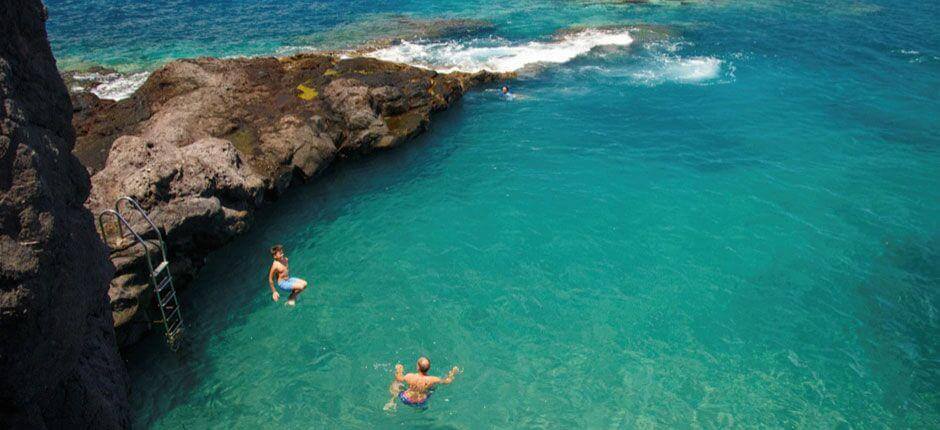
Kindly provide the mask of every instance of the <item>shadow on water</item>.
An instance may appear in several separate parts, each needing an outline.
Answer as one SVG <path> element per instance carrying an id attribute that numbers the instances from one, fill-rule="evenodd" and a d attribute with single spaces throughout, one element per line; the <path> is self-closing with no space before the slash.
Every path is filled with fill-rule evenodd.
<path id="1" fill-rule="evenodd" d="M 306 184 L 298 184 L 288 190 L 276 201 L 269 203 L 259 210 L 251 230 L 211 254 L 208 259 L 231 261 L 231 267 L 256 264 L 260 271 L 266 269 L 269 262 L 268 248 L 274 236 L 290 250 L 296 240 L 283 236 L 284 226 L 329 223 L 344 215 L 348 205 L 326 203 L 335 199 L 353 199 L 357 196 L 379 193 L 417 178 L 433 176 L 439 173 L 438 166 L 455 151 L 457 147 L 427 149 L 443 136 L 454 133 L 453 128 L 459 128 L 463 101 L 459 101 L 446 111 L 434 114 L 430 128 L 426 133 L 400 147 L 382 151 L 363 157 L 340 161 Z M 226 271 L 227 267 L 209 264 L 198 274 L 190 285 L 179 293 L 184 320 L 187 328 L 185 341 L 177 353 L 170 351 L 161 332 L 157 327 L 136 345 L 123 353 L 132 381 L 131 402 L 136 411 L 146 410 L 154 415 L 137 416 L 137 425 L 143 428 L 151 427 L 170 411 L 193 400 L 192 396 L 214 372 L 216 364 L 209 350 L 212 343 L 221 341 L 219 329 L 232 330 L 247 324 L 250 316 L 271 299 L 257 290 L 247 293 L 229 290 L 227 286 L 243 282 L 235 271 Z M 337 351 L 326 338 L 319 338 L 317 342 L 305 344 L 303 355 L 312 359 L 309 369 L 314 370 L 327 364 Z M 170 391 L 163 398 L 141 398 L 134 396 L 138 392 L 152 393 L 156 390 L 134 390 L 141 384 L 163 385 Z M 417 424 L 423 428 L 448 428 L 429 422 Z M 285 335 L 272 329 L 271 336 Z M 245 257 L 245 248 L 255 250 Z"/>
<path id="2" fill-rule="evenodd" d="M 197 369 L 194 363 L 204 361 L 205 353 L 205 345 L 200 342 L 194 342 L 190 339 L 185 339 L 178 352 L 174 352 L 169 349 L 161 332 L 155 327 L 148 335 L 137 344 L 122 353 L 131 381 L 130 396 L 132 407 L 135 411 L 135 427 L 150 428 L 161 415 L 153 415 L 139 416 L 144 404 L 148 405 L 147 410 L 168 411 L 183 403 L 184 399 L 174 394 L 155 399 L 145 399 L 137 397 L 139 392 L 147 392 L 138 388 L 142 385 L 158 384 L 162 381 L 175 381 L 171 384 L 176 392 L 182 391 L 189 392 L 196 389 L 201 382 L 201 373 L 204 369 Z M 187 329 L 184 336 L 189 336 L 192 322 L 185 319 L 192 314 L 186 300 L 187 293 L 180 293 L 181 306 Z"/>
<path id="3" fill-rule="evenodd" d="M 380 193 L 416 180 L 434 177 L 441 173 L 441 164 L 460 148 L 452 145 L 432 147 L 445 136 L 457 133 L 454 129 L 460 127 L 464 102 L 460 101 L 445 111 L 433 114 L 430 127 L 424 134 L 405 144 L 398 147 L 351 159 L 338 161 L 310 183 L 291 188 L 275 202 L 259 211 L 258 221 L 270 222 L 271 212 L 290 214 L 308 219 L 313 216 L 313 222 L 331 222 L 343 215 L 348 206 L 323 204 L 328 200 L 335 199 L 353 200 L 360 196 Z M 291 202 L 299 201 L 307 202 L 311 200 L 319 203 L 311 206 L 316 208 L 316 214 L 302 213 L 290 210 Z M 277 222 L 292 223 L 294 219 L 277 219 L 279 215 L 274 217 Z"/>

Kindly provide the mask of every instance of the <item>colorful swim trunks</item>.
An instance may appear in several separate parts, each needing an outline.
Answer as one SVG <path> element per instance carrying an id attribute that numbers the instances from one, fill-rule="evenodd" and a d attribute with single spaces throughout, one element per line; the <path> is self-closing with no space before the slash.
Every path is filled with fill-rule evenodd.
<path id="1" fill-rule="evenodd" d="M 428 400 L 430 396 L 429 394 L 423 401 L 419 402 L 414 402 L 405 395 L 405 391 L 401 391 L 398 396 L 402 403 L 406 405 L 411 406 L 422 409 L 426 409 Z"/>

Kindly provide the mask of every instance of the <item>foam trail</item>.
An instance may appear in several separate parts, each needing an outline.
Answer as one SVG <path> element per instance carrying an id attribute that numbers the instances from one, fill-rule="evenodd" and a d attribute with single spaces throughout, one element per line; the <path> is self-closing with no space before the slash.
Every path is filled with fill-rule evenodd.
<path id="1" fill-rule="evenodd" d="M 586 53 L 599 46 L 628 46 L 634 41 L 627 30 L 613 31 L 604 31 L 589 29 L 569 34 L 551 42 L 531 42 L 523 44 L 498 44 L 498 40 L 478 40 L 467 42 L 452 41 L 431 43 L 419 43 L 405 42 L 363 54 L 369 57 L 428 68 L 443 72 L 476 72 L 484 70 L 494 72 L 512 72 L 537 63 L 564 63 Z"/>
<path id="2" fill-rule="evenodd" d="M 722 60 L 712 57 L 679 57 L 662 55 L 655 62 L 643 70 L 633 73 L 633 78 L 639 82 L 652 85 L 661 83 L 665 81 L 671 81 L 683 83 L 693 83 L 707 81 L 715 78 L 721 73 Z"/>
<path id="3" fill-rule="evenodd" d="M 682 82 L 694 82 L 712 79 L 718 76 L 721 66 L 721 60 L 711 57 L 693 57 L 691 58 L 681 58 L 668 62 L 665 68 L 665 76 L 670 79 Z"/>

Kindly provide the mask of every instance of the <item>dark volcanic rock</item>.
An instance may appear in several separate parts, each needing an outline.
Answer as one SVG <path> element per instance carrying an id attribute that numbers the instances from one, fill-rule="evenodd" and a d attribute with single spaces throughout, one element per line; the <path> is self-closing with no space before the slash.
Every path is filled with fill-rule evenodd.
<path id="1" fill-rule="evenodd" d="M 69 97 L 58 73 L 45 33 L 45 9 L 38 0 L 6 0 L 0 10 L 0 100 L 0 292 L 0 424 L 1 428 L 128 428 L 131 414 L 127 401 L 127 375 L 117 352 L 107 290 L 113 271 L 105 249 L 95 230 L 91 215 L 83 205 L 90 188 L 87 172 L 70 152 L 74 143 Z"/>
<path id="2" fill-rule="evenodd" d="M 251 223 L 253 213 L 266 198 L 274 198 L 292 183 L 313 177 L 335 159 L 364 154 L 373 150 L 394 147 L 426 129 L 432 113 L 452 105 L 470 86 L 504 77 L 491 74 L 439 74 L 433 71 L 366 58 L 341 59 L 329 55 L 303 54 L 285 58 L 203 59 L 175 61 L 156 71 L 131 98 L 117 102 L 101 102 L 86 94 L 76 104 L 77 155 L 94 172 L 92 192 L 86 204 L 95 214 L 112 206 L 118 197 L 128 195 L 139 201 L 166 235 L 173 265 L 179 286 L 201 266 L 205 255 L 245 230 Z M 125 332 L 124 325 L 131 322 L 137 334 L 150 300 L 145 278 L 140 277 L 142 264 L 124 252 L 111 258 L 119 268 L 111 287 L 112 307 L 122 342 L 131 342 L 138 336 Z"/>

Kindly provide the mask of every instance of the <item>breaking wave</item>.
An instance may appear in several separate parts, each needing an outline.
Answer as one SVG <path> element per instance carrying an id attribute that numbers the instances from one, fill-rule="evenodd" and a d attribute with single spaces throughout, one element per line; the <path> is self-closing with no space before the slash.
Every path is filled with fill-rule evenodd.
<path id="1" fill-rule="evenodd" d="M 73 78 L 78 81 L 89 81 L 98 82 L 100 83 L 89 91 L 102 99 L 119 100 L 130 97 L 146 80 L 150 72 L 140 72 L 127 74 L 115 73 L 93 73 L 76 74 Z"/>
<path id="2" fill-rule="evenodd" d="M 517 71 L 531 65 L 546 63 L 558 64 L 567 62 L 600 46 L 628 46 L 634 41 L 627 30 L 605 31 L 589 29 L 564 35 L 554 40 L 545 42 L 535 41 L 522 44 L 511 44 L 502 39 L 478 39 L 462 42 L 455 41 L 437 42 L 405 42 L 365 53 L 365 56 L 432 69 L 441 72 L 476 72 L 484 70 L 494 72 L 508 72 Z"/>

